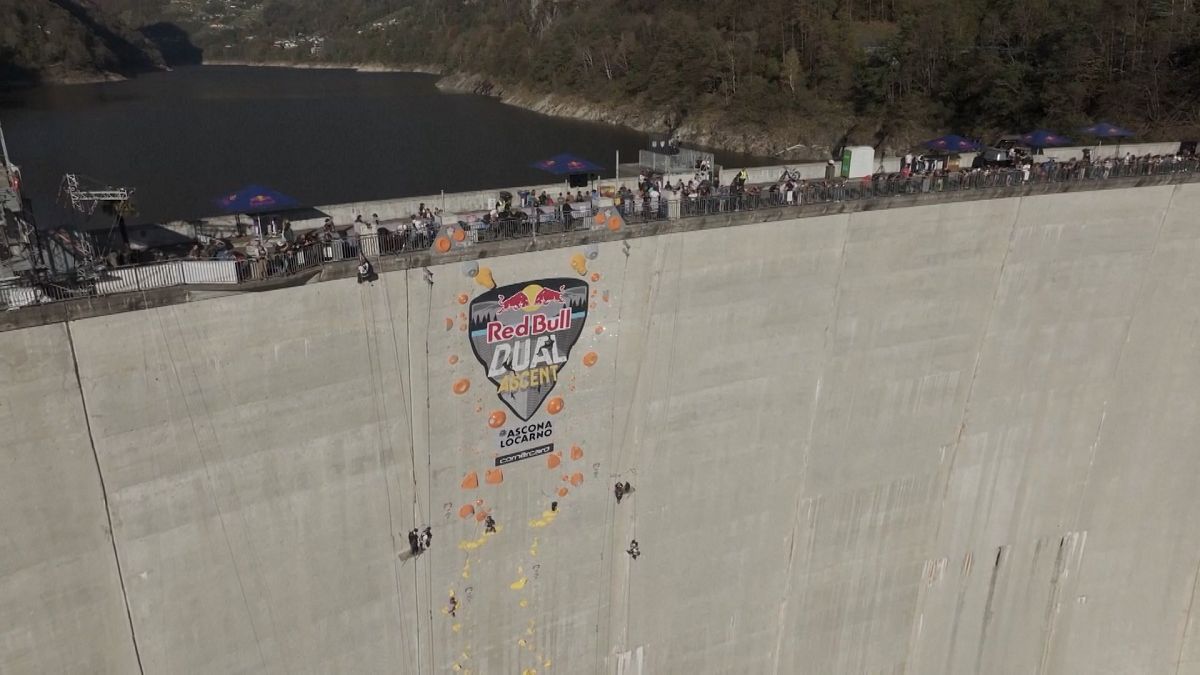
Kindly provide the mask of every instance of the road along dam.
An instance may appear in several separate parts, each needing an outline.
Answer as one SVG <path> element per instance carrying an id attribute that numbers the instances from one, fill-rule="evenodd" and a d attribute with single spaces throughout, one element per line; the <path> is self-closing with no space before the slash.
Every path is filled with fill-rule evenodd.
<path id="1" fill-rule="evenodd" d="M 612 232 L 423 259 L 408 269 L 381 263 L 378 280 L 360 285 L 351 275 L 263 292 L 157 295 L 92 300 L 85 308 L 29 308 L 5 314 L 0 347 L 0 673 L 416 673 L 657 675 L 666 673 L 1196 675 L 1200 660 L 1200 183 L 1131 186 L 841 211 L 790 219 L 783 211 L 664 224 L 650 233 Z M 432 544 L 414 556 L 408 534 L 429 526 Z"/>

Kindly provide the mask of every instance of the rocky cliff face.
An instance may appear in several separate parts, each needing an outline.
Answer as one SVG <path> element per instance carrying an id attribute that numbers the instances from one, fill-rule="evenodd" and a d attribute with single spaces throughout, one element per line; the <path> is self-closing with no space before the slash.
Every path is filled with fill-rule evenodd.
<path id="1" fill-rule="evenodd" d="M 0 84 L 51 82 L 71 82 L 115 79 L 129 74 L 163 67 L 164 61 L 157 48 L 145 37 L 90 3 L 74 0 L 4 0 L 0 5 Z"/>
<path id="2" fill-rule="evenodd" d="M 845 132 L 834 125 L 842 120 L 834 120 L 824 127 L 790 128 L 783 124 L 767 129 L 741 124 L 731 124 L 710 115 L 695 115 L 679 120 L 668 111 L 657 110 L 622 102 L 594 102 L 577 95 L 541 92 L 497 83 L 479 75 L 455 73 L 442 77 L 437 86 L 445 92 L 478 94 L 494 97 L 507 104 L 550 115 L 621 125 L 650 133 L 672 133 L 675 137 L 686 143 L 759 156 L 777 156 L 783 159 L 810 159 L 827 157 Z"/>

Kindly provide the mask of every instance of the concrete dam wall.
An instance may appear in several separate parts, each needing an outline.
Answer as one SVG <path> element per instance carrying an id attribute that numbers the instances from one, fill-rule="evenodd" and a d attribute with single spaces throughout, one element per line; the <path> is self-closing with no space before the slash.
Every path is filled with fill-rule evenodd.
<path id="1" fill-rule="evenodd" d="M 384 274 L 371 285 L 346 279 L 9 330 L 0 339 L 0 673 L 486 673 L 1059 674 L 1200 673 L 1200 527 L 1200 226 L 1200 183 L 989 200 L 748 224 L 482 259 L 474 279 L 460 262 Z M 428 524 L 433 546 L 414 557 L 406 535 Z M 627 481 L 634 490 L 617 503 L 613 484 Z"/>

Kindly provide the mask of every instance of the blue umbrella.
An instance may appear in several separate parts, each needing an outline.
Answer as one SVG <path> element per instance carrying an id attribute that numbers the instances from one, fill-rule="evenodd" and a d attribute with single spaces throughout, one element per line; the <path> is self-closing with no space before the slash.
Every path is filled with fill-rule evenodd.
<path id="1" fill-rule="evenodd" d="M 1023 143 L 1032 148 L 1041 148 L 1070 145 L 1072 140 L 1057 133 L 1042 129 L 1023 134 L 1021 138 Z"/>
<path id="2" fill-rule="evenodd" d="M 1134 136 L 1133 132 L 1106 122 L 1100 122 L 1081 129 L 1082 134 L 1100 138 L 1124 138 Z"/>
<path id="3" fill-rule="evenodd" d="M 956 135 L 951 134 L 930 140 L 923 143 L 923 146 L 932 150 L 940 150 L 948 152 L 966 152 L 979 150 L 980 146 L 979 142 Z"/>
<path id="4" fill-rule="evenodd" d="M 587 160 L 569 154 L 561 154 L 551 158 L 539 161 L 530 166 L 549 172 L 556 175 L 593 173 L 598 173 L 604 168 Z"/>
<path id="5" fill-rule="evenodd" d="M 219 207 L 227 213 L 242 213 L 247 214 L 277 212 L 299 207 L 299 203 L 293 198 L 266 187 L 255 185 L 250 185 L 214 200 Z"/>

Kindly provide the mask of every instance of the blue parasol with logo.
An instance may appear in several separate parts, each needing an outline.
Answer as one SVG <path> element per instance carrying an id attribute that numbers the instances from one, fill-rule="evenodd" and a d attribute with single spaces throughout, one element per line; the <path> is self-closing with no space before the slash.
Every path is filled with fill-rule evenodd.
<path id="1" fill-rule="evenodd" d="M 1064 146 L 1072 144 L 1071 139 L 1051 131 L 1040 129 L 1022 135 L 1021 140 L 1027 146 L 1033 148 L 1040 148 Z"/>
<path id="2" fill-rule="evenodd" d="M 1099 122 L 1080 130 L 1083 135 L 1099 138 L 1126 138 L 1134 136 L 1134 132 L 1107 122 Z"/>
<path id="3" fill-rule="evenodd" d="M 283 211 L 298 208 L 299 204 L 295 199 L 272 189 L 257 185 L 249 185 L 239 190 L 227 194 L 213 201 L 226 213 L 239 214 L 257 214 Z"/>
<path id="4" fill-rule="evenodd" d="M 535 162 L 532 167 L 557 175 L 600 173 L 604 167 L 602 167 L 588 160 L 569 154 L 560 154 L 553 157 Z"/>
<path id="5" fill-rule="evenodd" d="M 1119 153 L 1122 140 L 1135 135 L 1132 131 L 1112 124 L 1107 122 L 1099 122 L 1080 130 L 1084 135 L 1096 138 L 1098 145 L 1102 145 L 1104 139 L 1117 139 L 1116 152 Z"/>
<path id="6" fill-rule="evenodd" d="M 931 150 L 953 153 L 977 151 L 980 147 L 980 142 L 956 135 L 950 134 L 926 141 L 922 145 Z"/>

